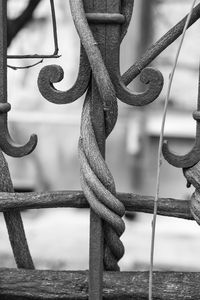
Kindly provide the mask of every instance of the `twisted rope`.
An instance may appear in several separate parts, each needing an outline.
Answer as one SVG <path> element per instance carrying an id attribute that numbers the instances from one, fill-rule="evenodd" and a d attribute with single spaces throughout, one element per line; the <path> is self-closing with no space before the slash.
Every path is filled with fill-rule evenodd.
<path id="1" fill-rule="evenodd" d="M 124 205 L 116 198 L 116 192 L 113 178 L 100 152 L 96 139 L 91 120 L 91 92 L 88 91 L 84 104 L 82 116 L 81 135 L 79 141 L 79 153 L 81 168 L 81 183 L 84 194 L 94 212 L 105 221 L 104 228 L 105 249 L 104 260 L 104 266 L 106 270 L 119 270 L 117 263 L 124 254 L 124 248 L 122 243 L 119 239 L 125 229 L 124 221 L 120 218 L 124 215 L 125 211 Z"/>
<path id="2" fill-rule="evenodd" d="M 83 108 L 81 123 L 81 132 L 79 142 L 79 153 L 81 169 L 81 183 L 84 194 L 92 209 L 100 218 L 104 220 L 103 228 L 104 232 L 104 266 L 105 270 L 119 270 L 118 262 L 124 254 L 124 247 L 120 239 L 125 229 L 125 225 L 122 219 L 125 212 L 125 207 L 116 196 L 116 192 L 114 180 L 100 151 L 97 141 L 97 137 L 93 126 L 92 109 L 92 92 L 90 86 L 86 96 Z M 105 119 L 105 130 L 106 138 L 111 132 L 116 124 L 118 110 L 115 92 L 109 75 L 99 49 L 88 24 L 83 6 L 82 0 L 70 0 L 70 4 L 73 18 L 77 30 L 88 57 L 98 89 L 100 95 L 102 99 L 103 103 Z M 123 3 L 122 10 L 126 17 L 126 21 L 122 28 L 121 40 L 123 39 L 130 21 L 133 3 L 133 1 L 127 0 Z"/>
<path id="3" fill-rule="evenodd" d="M 183 169 L 184 176 L 185 176 L 187 180 L 187 184 L 188 188 L 191 184 L 195 187 L 195 192 L 193 193 L 191 198 L 190 201 L 190 209 L 191 213 L 198 224 L 200 225 L 200 162 L 197 163 L 197 164 L 189 168 L 185 169 Z"/>

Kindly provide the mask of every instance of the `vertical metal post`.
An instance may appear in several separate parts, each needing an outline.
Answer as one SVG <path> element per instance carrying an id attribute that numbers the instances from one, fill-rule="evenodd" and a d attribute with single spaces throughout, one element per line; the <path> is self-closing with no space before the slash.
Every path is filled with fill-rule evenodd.
<path id="1" fill-rule="evenodd" d="M 6 27 L 7 21 L 7 1 L 3 0 L 0 0 L 0 99 L 1 103 L 6 103 L 7 101 L 7 25 Z"/>
<path id="2" fill-rule="evenodd" d="M 100 300 L 102 299 L 102 291 L 103 269 L 104 240 L 103 227 L 102 220 L 94 213 L 91 208 L 90 215 L 90 243 L 89 276 L 89 300 L 95 299 Z M 97 142 L 102 155 L 105 159 L 105 129 L 104 118 L 103 105 L 102 100 L 100 96 L 94 78 L 92 81 L 92 122 L 94 131 L 97 138 Z"/>
<path id="3" fill-rule="evenodd" d="M 89 276 L 89 300 L 101 300 L 102 298 L 103 265 L 104 247 L 104 242 L 103 223 L 101 219 L 91 210 L 90 217 L 90 245 Z M 102 157 L 105 158 L 105 117 L 103 105 L 103 102 L 100 95 L 94 77 L 91 82 L 92 86 L 92 105 L 91 118 L 93 127 L 97 141 Z M 105 65 L 107 65 L 107 62 L 111 60 L 107 45 L 108 43 L 107 39 L 110 39 L 109 32 L 109 24 L 105 25 L 101 23 L 100 25 L 96 24 L 91 26 L 93 33 L 95 39 L 101 52 L 102 57 L 104 61 Z M 85 9 L 87 13 L 119 13 L 119 11 L 121 0 L 114 1 L 115 3 L 111 0 L 85 0 Z"/>
<path id="4" fill-rule="evenodd" d="M 101 300 L 102 298 L 103 265 L 104 245 L 103 223 L 101 219 L 91 210 L 90 215 L 90 250 L 89 257 L 90 255 L 89 264 L 89 300 Z M 98 145 L 103 158 L 105 158 L 105 125 L 103 105 L 102 100 L 99 94 L 94 78 L 93 78 L 91 83 L 92 85 L 92 111 L 91 115 L 93 128 L 96 136 Z M 101 24 L 100 26 L 96 25 L 91 25 L 95 27 L 95 29 L 93 33 L 104 60 L 106 56 L 105 45 L 106 41 L 105 32 L 105 25 Z M 87 0 L 88 4 L 86 4 L 87 8 L 87 12 L 106 12 L 106 6 L 107 0 Z"/>

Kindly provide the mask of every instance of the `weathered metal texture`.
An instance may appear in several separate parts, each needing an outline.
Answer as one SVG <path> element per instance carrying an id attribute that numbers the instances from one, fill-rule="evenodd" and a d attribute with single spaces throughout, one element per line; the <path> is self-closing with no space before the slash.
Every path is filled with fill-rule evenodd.
<path id="1" fill-rule="evenodd" d="M 42 192 L 20 193 L 12 193 L 0 192 L 0 212 L 5 212 L 17 209 L 19 210 L 32 209 L 56 208 L 60 207 L 71 208 L 77 208 L 82 209 L 89 208 L 89 204 L 82 191 L 56 191 L 52 192 Z M 190 211 L 191 200 L 187 200 L 170 198 L 158 198 L 158 215 L 169 217 L 183 218 L 189 220 L 195 220 L 194 219 Z M 149 213 L 153 213 L 154 203 L 154 196 L 146 196 L 130 193 L 117 193 L 117 198 L 122 202 L 125 207 L 126 211 Z"/>
<path id="2" fill-rule="evenodd" d="M 0 300 L 14 300 L 18 299 L 22 300 L 70 300 L 74 299 L 79 300 L 87 300 L 89 296 L 88 289 L 88 272 L 80 271 L 60 271 L 38 270 L 28 270 L 2 269 L 0 275 L 1 288 L 0 289 Z M 154 284 L 153 288 L 155 300 L 187 300 L 185 299 L 199 300 L 200 288 L 199 282 L 200 280 L 200 272 L 153 272 L 153 280 Z M 148 272 L 104 272 L 103 281 L 103 300 L 148 300 L 148 285 L 149 277 Z"/>
<path id="3" fill-rule="evenodd" d="M 178 155 L 170 151 L 167 142 L 164 142 L 163 147 L 162 149 L 164 158 L 172 165 L 176 167 L 183 168 L 188 168 L 193 166 L 199 162 L 200 160 L 200 67 L 199 70 L 199 74 L 198 93 L 198 97 L 197 112 L 196 110 L 193 114 L 194 121 L 195 119 L 197 123 L 196 128 L 196 136 L 194 145 L 191 151 L 188 153 L 184 155 Z"/>
<path id="4" fill-rule="evenodd" d="M 166 160 L 172 165 L 176 167 L 183 168 L 189 168 L 193 166 L 199 162 L 200 160 L 200 76 L 199 79 L 199 84 L 198 101 L 197 112 L 196 110 L 193 114 L 194 121 L 195 119 L 197 123 L 196 130 L 196 136 L 194 145 L 191 151 L 188 153 L 184 155 L 179 155 L 172 153 L 169 149 L 168 144 L 166 141 L 163 145 L 163 155 Z"/>
<path id="5" fill-rule="evenodd" d="M 43 96 L 49 101 L 59 104 L 71 103 L 77 99 L 88 89 L 83 109 L 81 131 L 79 143 L 79 150 L 81 166 L 81 178 L 84 195 L 79 192 L 74 192 L 70 195 L 65 192 L 45 194 L 31 194 L 27 204 L 27 196 L 15 194 L 6 199 L 0 199 L 0 208 L 5 214 L 10 214 L 9 208 L 64 207 L 88 207 L 88 202 L 91 208 L 90 259 L 89 284 L 89 299 L 102 300 L 103 276 L 103 260 L 105 270 L 119 270 L 118 263 L 124 252 L 120 237 L 125 228 L 122 217 L 126 209 L 148 212 L 153 212 L 153 199 L 149 198 L 145 205 L 146 198 L 127 194 L 117 194 L 113 178 L 105 162 L 105 140 L 114 128 L 117 118 L 117 97 L 122 101 L 131 105 L 144 105 L 153 101 L 159 94 L 162 88 L 163 81 L 161 73 L 151 68 L 144 69 L 154 58 L 180 35 L 184 22 L 183 20 L 148 50 L 146 54 L 138 61 L 121 77 L 119 67 L 119 61 L 120 43 L 125 35 L 131 18 L 134 0 L 83 0 L 71 0 L 70 4 L 75 24 L 81 40 L 81 49 L 79 73 L 76 83 L 70 90 L 63 92 L 56 90 L 52 84 L 63 79 L 63 72 L 61 68 L 55 65 L 46 67 L 41 70 L 38 80 L 38 86 Z M 147 299 L 147 289 L 144 293 L 144 284 L 147 288 L 147 274 L 140 273 L 134 278 L 132 274 L 108 273 L 111 291 L 108 299 L 129 299 L 138 298 Z M 54 293 L 57 283 L 51 287 L 51 296 L 49 292 L 48 287 L 54 276 L 51 272 L 36 271 L 36 273 L 26 272 L 18 272 L 22 282 L 28 280 L 25 284 L 30 290 L 17 290 L 18 296 L 27 299 L 37 297 L 45 299 L 59 298 L 60 288 L 63 293 L 63 285 Z M 1 37 L 0 48 L 1 59 L 0 64 L 0 89 L 2 93 L 2 115 L 4 121 L 3 125 L 7 123 L 6 114 L 10 108 L 7 102 L 6 62 L 6 41 L 5 12 L 3 18 L 2 12 L 6 9 L 4 0 L 0 0 L 0 17 L 2 21 L 0 28 Z M 174 290 L 179 289 L 182 293 L 182 274 L 164 274 L 158 273 L 154 282 L 159 285 L 156 294 L 161 299 L 177 299 L 180 293 L 169 292 L 175 281 Z M 188 201 L 181 202 L 170 199 L 158 199 L 158 213 L 165 215 L 193 219 Z M 73 298 L 88 299 L 86 276 L 82 274 L 75 274 L 75 285 L 79 293 Z M 140 73 L 142 82 L 150 84 L 144 93 L 132 93 L 125 86 Z M 0 295 L 6 299 L 17 295 L 10 291 L 9 283 L 4 285 L 3 291 Z M 190 25 L 199 18 L 200 5 L 197 5 L 193 12 Z M 41 293 L 38 289 L 39 283 L 45 278 L 47 289 Z M 134 291 L 130 295 L 130 290 L 133 285 L 133 280 L 138 293 Z M 60 284 L 63 277 L 61 272 L 56 272 Z M 72 297 L 73 289 L 66 296 L 66 300 Z M 166 288 L 163 283 L 167 277 L 167 292 L 163 292 Z M 31 281 L 37 286 L 37 290 L 32 290 Z M 198 273 L 195 278 L 190 273 L 187 278 L 194 279 L 199 277 Z M 73 274 L 69 273 L 70 281 L 73 285 Z M 118 288 L 118 284 L 122 284 L 122 294 Z M 125 282 L 127 293 L 124 292 L 123 282 Z M 64 279 L 64 285 L 66 288 L 67 275 Z M 113 286 L 117 281 L 116 290 L 113 290 Z M 160 288 L 164 294 L 160 297 Z M 108 297 L 104 291 L 103 298 Z M 14 150 L 11 156 L 16 156 Z M 9 220 L 14 220 L 14 215 Z M 39 203 L 35 203 L 36 197 Z M 80 288 L 77 280 L 81 283 Z M 61 298 L 65 297 L 62 292 Z M 136 282 L 140 283 L 139 288 Z M 5 270 L 4 275 L 8 275 Z M 16 290 L 18 288 L 15 281 Z M 199 117 L 198 113 L 194 116 Z"/>
<path id="6" fill-rule="evenodd" d="M 85 101 L 82 118 L 81 138 L 79 144 L 79 149 L 81 165 L 81 181 L 83 190 L 92 208 L 90 222 L 91 226 L 90 231 L 90 256 L 89 289 L 89 299 L 102 299 L 102 290 L 103 260 L 105 269 L 117 269 L 116 260 L 112 250 L 106 255 L 110 249 L 108 238 L 106 238 L 106 234 L 112 230 L 113 242 L 117 239 L 113 246 L 114 249 L 119 249 L 116 257 L 120 258 L 123 254 L 124 250 L 118 236 L 120 236 L 124 230 L 124 224 L 120 218 L 119 225 L 121 229 L 116 237 L 116 221 L 117 213 L 112 207 L 112 202 L 108 203 L 110 198 L 108 193 L 111 192 L 115 200 L 115 188 L 113 178 L 104 162 L 105 152 L 105 141 L 106 137 L 112 130 L 117 118 L 117 105 L 115 93 L 110 79 L 105 66 L 109 57 L 106 46 L 109 32 L 104 24 L 92 24 L 91 28 L 91 32 L 84 14 L 83 5 L 79 6 L 80 3 L 71 2 L 72 14 L 82 42 L 88 56 L 93 73 L 93 79 Z M 85 1 L 85 9 L 87 13 L 97 12 L 102 13 L 106 10 L 107 1 L 100 2 L 90 1 Z M 126 211 L 116 198 L 116 208 L 122 207 L 122 212 L 121 217 Z M 111 220 L 110 215 L 113 215 L 113 226 L 114 230 L 111 229 L 110 224 Z M 101 219 L 104 220 L 103 227 Z"/>
<path id="7" fill-rule="evenodd" d="M 79 98 L 83 95 L 87 88 L 89 83 L 91 70 L 88 61 L 85 51 L 81 45 L 80 56 L 80 61 L 79 70 L 76 82 L 69 90 L 65 91 L 60 91 L 53 87 L 53 83 L 59 82 L 63 79 L 64 73 L 61 67 L 57 65 L 51 65 L 43 67 L 39 74 L 38 81 L 38 86 L 40 91 L 44 98 L 53 103 L 58 104 L 64 104 L 73 102 Z"/>
<path id="8" fill-rule="evenodd" d="M 53 34 L 54 48 L 53 54 L 38 54 L 20 55 L 7 55 L 7 58 L 10 59 L 26 59 L 47 58 L 57 58 L 61 56 L 59 55 L 58 54 L 59 49 L 58 46 L 57 27 L 57 26 L 55 10 L 54 0 L 50 0 L 51 13 L 52 19 Z"/>
<path id="9" fill-rule="evenodd" d="M 148 89 L 143 93 L 133 93 L 127 89 L 122 80 L 119 69 L 119 62 L 120 44 L 126 32 L 131 18 L 133 7 L 133 0 L 122 1 L 120 0 L 114 2 L 110 0 L 98 1 L 94 0 L 84 1 L 84 6 L 81 0 L 70 0 L 72 14 L 76 28 L 80 37 L 82 46 L 79 72 L 77 80 L 74 86 L 69 91 L 63 92 L 58 91 L 53 87 L 53 83 L 62 79 L 63 75 L 60 67 L 54 65 L 43 68 L 40 73 L 38 80 L 38 86 L 43 96 L 49 101 L 60 104 L 73 102 L 79 97 L 88 89 L 84 105 L 82 117 L 81 137 L 79 143 L 79 149 L 81 168 L 81 180 L 83 191 L 92 209 L 91 214 L 90 251 L 90 299 L 102 299 L 102 285 L 103 263 L 106 270 L 119 270 L 118 261 L 123 256 L 124 248 L 119 238 L 125 230 L 124 221 L 121 219 L 125 211 L 123 204 L 117 199 L 114 180 L 104 160 L 105 152 L 105 139 L 110 134 L 114 127 L 117 119 L 117 97 L 122 101 L 131 105 L 144 105 L 149 103 L 156 99 L 162 89 L 163 81 L 161 73 L 151 68 L 146 69 L 142 71 L 141 79 L 144 83 L 149 84 Z M 93 74 L 89 82 L 91 70 Z M 103 225 L 101 219 L 104 220 Z"/>
<path id="10" fill-rule="evenodd" d="M 7 125 L 7 113 L 11 107 L 9 103 L 7 103 L 7 1 L 3 0 L 0 0 L 0 129 L 1 127 L 0 134 L 0 147 L 5 154 L 15 157 L 21 157 L 27 155 L 35 149 L 37 142 L 37 135 L 32 135 L 29 140 L 27 144 L 23 146 L 19 146 L 15 144 L 10 136 Z"/>
<path id="11" fill-rule="evenodd" d="M 7 210 L 4 214 L 4 216 L 7 228 L 11 246 L 12 248 L 17 267 L 19 268 L 34 269 L 33 261 L 32 260 L 28 246 L 23 225 L 23 224 L 19 210 Z M 9 192 L 11 196 L 14 192 L 14 190 L 11 179 L 7 163 L 1 150 L 0 153 L 0 192 Z"/>

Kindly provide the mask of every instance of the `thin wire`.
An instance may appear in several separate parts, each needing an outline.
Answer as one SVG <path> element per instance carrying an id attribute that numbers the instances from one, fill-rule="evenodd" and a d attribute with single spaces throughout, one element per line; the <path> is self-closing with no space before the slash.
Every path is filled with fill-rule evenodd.
<path id="1" fill-rule="evenodd" d="M 59 50 L 58 41 L 57 25 L 56 14 L 55 9 L 54 0 L 50 0 L 51 13 L 53 29 L 54 50 L 53 54 L 38 54 L 20 55 L 7 55 L 7 58 L 10 59 L 26 59 L 26 58 L 30 59 L 34 59 L 41 58 L 41 59 L 46 58 L 58 58 L 62 55 L 58 55 Z M 21 69 L 21 67 L 17 67 L 7 66 L 15 70 L 17 69 Z"/>
<path id="2" fill-rule="evenodd" d="M 23 67 L 19 66 L 7 65 L 8 68 L 12 68 L 10 69 L 17 71 L 15 70 L 23 69 L 27 69 L 32 68 L 36 66 L 41 63 L 43 63 L 43 59 L 33 64 L 25 66 L 21 66 Z"/>
<path id="3" fill-rule="evenodd" d="M 54 43 L 54 47 L 55 49 L 53 54 L 56 55 L 57 55 L 59 50 L 58 43 L 57 25 L 56 16 L 55 9 L 54 0 L 50 0 L 50 3 L 52 15 L 53 33 Z"/>
<path id="4" fill-rule="evenodd" d="M 152 300 L 152 295 L 153 275 L 154 256 L 155 234 L 156 227 L 157 211 L 157 205 L 159 196 L 160 184 L 160 177 L 162 162 L 162 148 L 164 136 L 164 130 L 166 118 L 167 111 L 170 95 L 171 88 L 175 71 L 177 66 L 178 59 L 183 43 L 185 36 L 186 31 L 191 18 L 192 13 L 196 0 L 193 0 L 189 13 L 186 20 L 181 39 L 176 55 L 175 60 L 172 71 L 169 76 L 169 80 L 165 102 L 164 107 L 160 136 L 159 143 L 158 152 L 157 169 L 156 188 L 154 202 L 154 210 L 152 224 L 152 228 L 150 258 L 149 282 L 149 300 Z"/>

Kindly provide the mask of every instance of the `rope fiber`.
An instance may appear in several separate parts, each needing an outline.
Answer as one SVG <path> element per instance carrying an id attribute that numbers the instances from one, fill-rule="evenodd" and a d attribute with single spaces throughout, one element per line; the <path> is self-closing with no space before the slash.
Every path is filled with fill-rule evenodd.
<path id="1" fill-rule="evenodd" d="M 84 103 L 81 122 L 81 132 L 79 142 L 79 153 L 81 169 L 81 183 L 84 194 L 92 209 L 103 221 L 104 241 L 104 270 L 119 270 L 118 262 L 124 254 L 124 247 L 120 239 L 125 229 L 125 225 L 122 219 L 125 212 L 124 206 L 117 197 L 114 180 L 102 155 L 98 146 L 96 133 L 93 126 L 92 109 L 92 97 L 91 87 L 89 87 Z M 117 119 L 118 111 L 117 101 L 115 91 L 97 43 L 89 26 L 86 18 L 82 0 L 70 0 L 71 10 L 75 25 L 82 43 L 87 55 L 98 90 L 103 102 L 104 111 L 105 133 L 106 139 L 114 127 Z M 122 41 L 126 33 L 131 18 L 134 1 L 130 0 L 124 0 L 122 6 L 122 12 L 125 17 L 125 22 L 122 26 L 121 41 Z"/>

